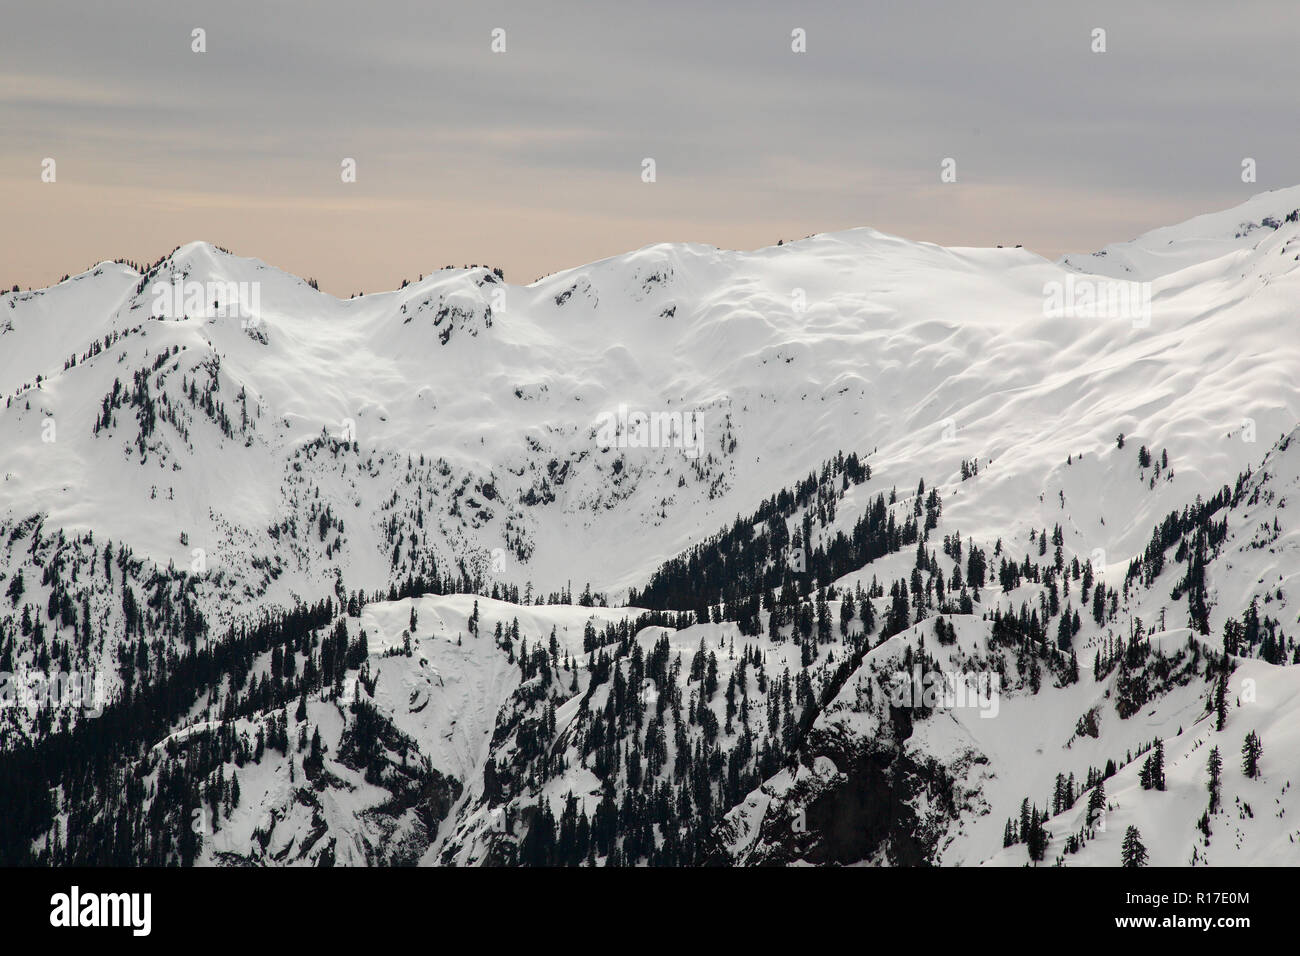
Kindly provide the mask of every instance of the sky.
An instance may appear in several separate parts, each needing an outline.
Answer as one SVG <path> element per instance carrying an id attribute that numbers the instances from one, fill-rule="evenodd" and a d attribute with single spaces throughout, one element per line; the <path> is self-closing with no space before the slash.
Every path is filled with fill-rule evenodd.
<path id="1" fill-rule="evenodd" d="M 0 284 L 39 288 L 111 257 L 150 263 L 182 243 L 203 239 L 308 278 L 337 295 L 385 290 L 447 265 L 497 265 L 515 283 L 661 241 L 691 241 L 744 249 L 858 225 L 945 245 L 1022 244 L 1047 257 L 1097 248 L 1300 181 L 1300 5 L 1288 0 L 1093 2 L 769 2 L 405 2 L 321 0 L 85 2 L 0 0 Z M 1245 158 L 1255 160 L 1256 182 L 1241 181 Z M 955 161 L 955 182 L 940 181 L 945 158 Z M 342 181 L 346 159 L 355 160 L 355 182 Z M 1096 29 L 1105 30 L 1105 52 L 1094 52 Z M 654 182 L 643 181 L 645 159 L 654 159 Z M 496 29 L 504 30 L 504 53 L 492 49 Z M 795 30 L 803 31 L 806 51 L 793 51 Z"/>

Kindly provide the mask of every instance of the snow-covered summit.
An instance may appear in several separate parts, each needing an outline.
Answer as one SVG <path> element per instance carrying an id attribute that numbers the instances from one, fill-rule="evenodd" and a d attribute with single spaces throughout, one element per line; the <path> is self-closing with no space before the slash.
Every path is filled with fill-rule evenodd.
<path id="1" fill-rule="evenodd" d="M 547 858 L 553 847 L 518 842 L 547 813 L 605 819 L 605 782 L 623 792 L 698 779 L 687 843 L 665 848 L 640 830 L 588 846 L 593 859 L 982 863 L 1019 860 L 1021 841 L 1000 856 L 1004 824 L 1031 798 L 1066 861 L 1111 862 L 1109 835 L 1066 849 L 1083 783 L 1114 761 L 1113 812 L 1149 830 L 1165 813 L 1158 797 L 1122 791 L 1153 738 L 1168 741 L 1172 782 L 1206 741 L 1206 687 L 1251 603 L 1264 610 L 1229 664 L 1292 706 L 1294 532 L 1286 519 L 1296 443 L 1274 442 L 1300 423 L 1300 338 L 1290 334 L 1300 290 L 1300 186 L 1057 264 L 1018 249 L 946 248 L 856 228 L 747 252 L 662 243 L 515 286 L 487 265 L 434 271 L 391 291 L 341 300 L 265 263 L 192 242 L 143 270 L 106 262 L 46 290 L 0 294 L 0 647 L 14 669 L 76 663 L 112 673 L 112 693 L 213 641 L 239 641 L 257 684 L 237 665 L 150 739 L 142 777 L 213 734 L 234 735 L 247 793 L 224 838 L 205 842 L 204 861 L 474 862 Z M 1009 683 L 1000 718 L 892 714 L 880 704 L 893 673 L 920 656 L 954 670 L 998 668 Z M 889 814 L 853 820 L 853 837 L 791 837 L 788 815 L 862 803 L 864 793 Z M 1289 745 L 1276 718 L 1252 711 L 1230 728 L 1259 732 L 1270 761 Z M 1207 852 L 1181 825 L 1155 852 L 1170 863 Z M 1259 860 L 1285 853 L 1289 831 L 1271 827 L 1248 842 Z M 0 717 L 0 742 L 40 734 L 37 720 Z M 339 703 L 343 678 L 360 683 L 375 714 Z M 1089 308 L 1138 285 L 1117 315 Z M 650 725 L 626 709 L 633 698 L 657 709 Z M 276 614 L 299 615 L 268 634 L 255 630 Z M 888 758 L 901 776 L 891 785 L 874 763 Z M 1269 777 L 1277 801 L 1294 792 Z"/>
<path id="2" fill-rule="evenodd" d="M 1090 255 L 1069 254 L 1061 258 L 1061 265 L 1086 273 L 1142 281 L 1150 281 L 1190 267 L 1220 259 L 1235 252 L 1256 250 L 1263 246 L 1278 246 L 1296 252 L 1296 237 L 1300 230 L 1300 185 L 1261 193 L 1243 203 L 1225 210 L 1199 215 L 1178 224 L 1154 229 L 1130 241 L 1112 244 Z"/>

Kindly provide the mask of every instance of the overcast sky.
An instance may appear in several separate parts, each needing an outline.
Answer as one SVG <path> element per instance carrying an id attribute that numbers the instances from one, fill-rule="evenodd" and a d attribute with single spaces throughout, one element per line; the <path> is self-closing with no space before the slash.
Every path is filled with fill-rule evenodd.
<path id="1" fill-rule="evenodd" d="M 0 283 L 43 286 L 106 257 L 152 261 L 182 242 L 202 238 L 319 281 L 335 294 L 386 289 L 447 264 L 499 264 L 513 283 L 658 241 L 700 241 L 739 249 L 858 225 L 950 245 L 1024 244 L 1048 257 L 1094 248 L 1300 180 L 1300 5 L 1293 1 L 949 2 L 830 3 L 724 2 L 340 2 L 89 2 L 0 0 Z M 956 160 L 957 183 L 939 182 L 944 157 Z M 1242 183 L 1244 157 L 1257 160 L 1258 182 Z M 806 30 L 807 53 L 791 52 L 793 29 Z M 340 163 L 355 158 L 356 183 L 342 183 Z M 206 30 L 206 53 L 191 52 L 193 29 Z M 1092 53 L 1094 27 L 1106 30 L 1106 53 Z M 491 52 L 491 32 L 505 29 L 506 53 Z M 641 181 L 645 157 L 656 160 L 657 182 Z M 56 161 L 56 183 L 40 181 L 46 157 Z"/>

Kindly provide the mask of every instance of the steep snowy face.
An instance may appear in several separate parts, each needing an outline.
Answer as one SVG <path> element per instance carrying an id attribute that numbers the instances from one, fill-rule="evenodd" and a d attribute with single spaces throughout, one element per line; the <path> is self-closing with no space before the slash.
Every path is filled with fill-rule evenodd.
<path id="1" fill-rule="evenodd" d="M 1300 478 L 1299 433 L 1292 433 L 1225 495 L 1153 531 L 1153 545 L 1127 569 L 1101 566 L 1071 575 L 1077 552 L 1066 546 L 1057 577 L 989 585 L 970 608 L 918 603 L 916 624 L 890 625 L 891 601 L 862 589 L 876 579 L 903 578 L 918 563 L 909 548 L 878 558 L 838 581 L 808 623 L 763 621 L 759 633 L 733 621 L 630 628 L 609 640 L 637 609 L 526 607 L 461 594 L 369 605 L 346 630 L 369 633 L 370 658 L 354 692 L 383 725 L 385 777 L 358 763 L 356 719 L 326 700 L 305 705 L 289 727 L 319 729 L 327 757 L 305 782 L 290 753 L 239 769 L 246 801 L 212 839 L 208 861 L 473 864 L 619 862 L 1007 865 L 1119 865 L 1128 828 L 1136 828 L 1154 865 L 1286 864 L 1295 859 L 1294 719 L 1300 696 L 1291 597 L 1296 532 L 1285 501 Z M 1018 607 L 1053 605 L 1090 607 L 1089 588 L 1115 594 L 1116 613 L 1087 614 L 1063 654 L 1026 640 L 1013 624 Z M 1212 536 L 1203 573 L 1213 628 L 1187 627 L 1185 585 L 1199 536 Z M 938 518 L 942 579 L 960 580 L 947 517 Z M 923 670 L 967 689 L 948 701 L 910 682 Z M 429 761 L 417 801 L 397 771 Z M 1262 751 L 1254 774 L 1245 771 L 1241 754 L 1252 734 Z M 1220 764 L 1217 797 L 1210 803 L 1210 753 Z"/>
<path id="2" fill-rule="evenodd" d="M 892 484 L 955 476 L 963 459 L 993 460 L 1001 492 L 962 520 L 997 528 L 1029 497 L 1057 492 L 1066 455 L 1099 451 L 1121 431 L 1170 449 L 1177 473 L 1209 489 L 1254 458 L 1249 444 L 1222 440 L 1249 419 L 1263 438 L 1290 428 L 1300 412 L 1292 385 L 1300 360 L 1294 337 L 1277 335 L 1293 316 L 1298 232 L 1291 189 L 1176 227 L 1172 245 L 1198 251 L 1122 273 L 1149 283 L 1117 315 L 1074 307 L 1095 294 L 1108 303 L 1106 257 L 1053 265 L 1021 250 L 946 249 L 861 229 L 741 254 L 698 246 L 655 246 L 514 287 L 486 268 L 441 271 L 389 293 L 339 301 L 273 268 L 196 243 L 181 248 L 143 274 L 108 262 L 50 289 L 0 297 L 3 475 L 0 506 L 11 521 L 39 512 L 55 527 L 96 531 L 158 564 L 223 569 L 254 595 L 303 596 L 335 586 L 382 588 L 395 574 L 459 565 L 550 590 L 572 580 L 611 590 L 638 583 L 655 564 L 841 450 L 875 454 Z M 1159 230 L 1130 245 L 1155 255 L 1169 242 Z M 251 567 L 279 562 L 272 582 Z M 1138 543 L 1122 536 L 1110 546 L 1121 552 Z M 1143 527 L 1145 513 L 1118 517 Z"/>
<path id="3" fill-rule="evenodd" d="M 1148 281 L 1239 252 L 1248 252 L 1266 243 L 1270 234 L 1294 225 L 1300 217 L 1300 185 L 1259 194 L 1242 204 L 1227 210 L 1199 215 L 1182 223 L 1155 229 L 1131 241 L 1112 244 L 1089 255 L 1069 254 L 1060 259 L 1062 265 L 1086 273 L 1118 278 Z"/>

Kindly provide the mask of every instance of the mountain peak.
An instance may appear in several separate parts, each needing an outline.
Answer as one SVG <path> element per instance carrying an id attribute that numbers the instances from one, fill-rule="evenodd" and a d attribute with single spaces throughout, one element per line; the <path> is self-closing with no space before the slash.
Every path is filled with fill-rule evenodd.
<path id="1" fill-rule="evenodd" d="M 1300 229 L 1300 185 L 1258 193 L 1240 204 L 1219 211 L 1198 215 L 1177 224 L 1156 228 L 1130 241 L 1113 244 L 1088 255 L 1068 254 L 1059 261 L 1065 267 L 1079 272 L 1140 281 L 1149 281 L 1239 251 L 1252 249 L 1281 229 L 1293 237 Z"/>

